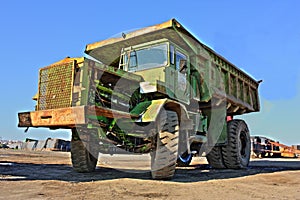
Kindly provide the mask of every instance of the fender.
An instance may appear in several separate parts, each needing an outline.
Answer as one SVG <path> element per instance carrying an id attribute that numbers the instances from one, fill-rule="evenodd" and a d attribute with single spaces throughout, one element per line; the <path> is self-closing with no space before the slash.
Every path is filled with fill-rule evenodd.
<path id="1" fill-rule="evenodd" d="M 189 119 L 188 113 L 185 107 L 185 106 L 178 102 L 166 98 L 164 99 L 155 100 L 139 103 L 131 112 L 131 114 L 136 114 L 140 115 L 140 117 L 137 122 L 155 122 L 162 109 L 171 110 L 176 112 L 178 116 L 179 121 L 181 130 L 192 130 L 193 128 L 193 124 L 191 119 Z"/>
<path id="2" fill-rule="evenodd" d="M 140 115 L 139 122 L 155 122 L 157 119 L 160 113 L 163 109 L 175 111 L 177 113 L 179 121 L 180 127 L 180 133 L 179 137 L 180 141 L 179 145 L 179 149 L 178 149 L 180 154 L 184 153 L 186 150 L 189 154 L 190 152 L 190 143 L 188 131 L 193 129 L 193 122 L 189 117 L 188 113 L 185 107 L 185 106 L 178 102 L 166 98 L 164 99 L 155 100 L 144 102 L 142 102 L 135 107 L 131 112 L 133 114 L 138 114 Z"/>
<path id="3" fill-rule="evenodd" d="M 185 130 L 192 130 L 193 128 L 193 124 L 191 119 L 189 119 L 188 113 L 185 107 L 185 106 L 178 102 L 165 98 L 166 99 L 161 99 L 143 102 L 139 103 L 131 112 L 131 114 L 136 114 L 140 115 L 138 122 L 155 122 L 158 116 L 162 109 L 171 110 L 176 112 L 177 113 L 180 125 L 180 129 Z"/>

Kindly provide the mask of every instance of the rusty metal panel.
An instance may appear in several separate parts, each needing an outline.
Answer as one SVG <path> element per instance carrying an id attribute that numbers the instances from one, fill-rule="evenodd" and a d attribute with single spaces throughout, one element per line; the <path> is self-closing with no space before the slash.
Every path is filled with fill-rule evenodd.
<path id="1" fill-rule="evenodd" d="M 70 107 L 72 100 L 72 90 L 73 86 L 74 76 L 75 61 L 71 60 L 70 62 L 67 62 L 49 66 L 44 68 L 40 69 L 39 76 L 39 86 L 37 110 L 45 110 L 50 109 Z"/>
<path id="2" fill-rule="evenodd" d="M 31 119 L 30 114 L 30 112 L 24 112 L 22 113 L 18 113 L 18 118 L 19 120 L 18 127 L 32 127 Z"/>
<path id="3" fill-rule="evenodd" d="M 21 127 L 73 127 L 77 125 L 84 124 L 86 123 L 85 116 L 85 107 L 83 106 L 79 106 L 77 107 L 62 108 L 56 109 L 44 110 L 32 112 L 27 112 L 17 114 L 19 118 L 19 122 L 18 126 Z"/>

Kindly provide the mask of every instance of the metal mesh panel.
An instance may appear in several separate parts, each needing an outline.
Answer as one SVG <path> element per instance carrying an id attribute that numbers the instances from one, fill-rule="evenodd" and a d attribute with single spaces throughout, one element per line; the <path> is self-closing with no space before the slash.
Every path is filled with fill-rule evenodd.
<path id="1" fill-rule="evenodd" d="M 40 70 L 39 79 L 39 87 L 38 106 L 38 110 L 42 110 L 60 108 L 69 107 L 71 106 L 72 94 L 73 81 L 74 73 L 74 61 L 70 62 L 64 63 L 47 67 Z"/>

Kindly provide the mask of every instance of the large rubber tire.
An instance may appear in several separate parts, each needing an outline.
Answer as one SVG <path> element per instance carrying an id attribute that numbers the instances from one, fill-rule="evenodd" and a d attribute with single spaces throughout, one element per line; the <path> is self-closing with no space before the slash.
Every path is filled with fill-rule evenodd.
<path id="1" fill-rule="evenodd" d="M 223 160 L 222 151 L 221 147 L 218 147 L 217 146 L 213 147 L 213 148 L 209 150 L 209 152 L 206 156 L 208 162 L 211 167 L 218 169 L 224 169 L 227 167 L 224 164 Z"/>
<path id="2" fill-rule="evenodd" d="M 82 173 L 91 172 L 95 170 L 97 164 L 99 151 L 98 150 L 99 144 L 96 136 L 95 133 L 93 135 L 93 131 L 89 129 L 84 130 L 86 129 L 73 128 L 72 130 L 71 151 L 71 156 L 73 168 L 76 171 Z"/>
<path id="3" fill-rule="evenodd" d="M 251 142 L 249 132 L 249 130 L 246 123 L 242 120 L 232 120 L 227 123 L 228 136 L 228 144 L 226 147 L 222 147 L 222 149 L 223 161 L 226 167 L 232 169 L 242 169 L 247 167 L 249 163 L 251 152 Z"/>
<path id="4" fill-rule="evenodd" d="M 176 166 L 176 162 L 178 153 L 178 144 L 179 126 L 178 117 L 176 112 L 167 110 L 167 111 L 163 110 L 160 114 L 159 121 L 157 121 L 157 125 L 158 133 L 156 137 L 156 145 L 155 143 L 156 148 L 150 153 L 151 157 L 151 174 L 153 179 L 171 179 L 174 175 Z"/>
<path id="5" fill-rule="evenodd" d="M 183 153 L 184 154 L 178 156 L 177 162 L 177 166 L 182 167 L 188 167 L 190 164 L 192 160 L 193 156 L 192 154 L 188 154 L 188 152 L 187 152 Z"/>

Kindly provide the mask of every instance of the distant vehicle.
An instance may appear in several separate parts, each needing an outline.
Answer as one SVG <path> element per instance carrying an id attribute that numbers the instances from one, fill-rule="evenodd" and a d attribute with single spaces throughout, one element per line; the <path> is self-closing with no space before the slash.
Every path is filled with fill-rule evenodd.
<path id="1" fill-rule="evenodd" d="M 5 149 L 9 149 L 9 146 L 5 144 L 0 144 L 0 148 Z"/>
<path id="2" fill-rule="evenodd" d="M 252 136 L 251 139 L 251 147 L 254 157 L 263 157 L 261 158 L 268 157 L 285 157 L 294 158 L 299 157 L 300 153 L 300 151 L 295 148 L 282 144 L 277 141 L 275 141 L 266 137 L 260 136 Z"/>
<path id="3" fill-rule="evenodd" d="M 151 171 L 153 179 L 167 179 L 173 177 L 176 165 L 188 167 L 194 155 L 201 155 L 204 151 L 210 165 L 215 168 L 231 168 L 235 169 L 246 168 L 249 162 L 251 142 L 247 125 L 243 120 L 233 119 L 236 115 L 260 111 L 258 91 L 259 81 L 255 80 L 210 48 L 202 43 L 177 21 L 173 19 L 164 23 L 148 27 L 113 38 L 87 45 L 85 51 L 88 56 L 84 58 L 67 58 L 44 68 L 40 69 L 38 93 L 34 98 L 37 102 L 36 111 L 19 113 L 19 127 L 47 127 L 51 129 L 72 129 L 71 155 L 74 169 L 79 172 L 89 172 L 95 169 L 99 151 L 112 153 L 111 144 L 128 152 L 141 153 L 151 153 Z"/>

